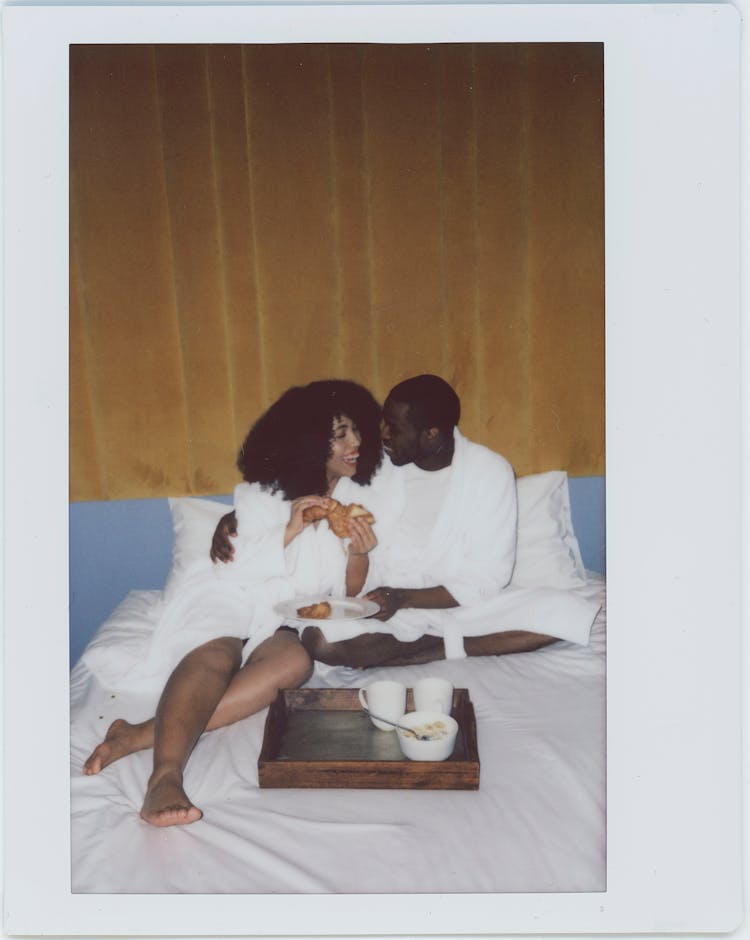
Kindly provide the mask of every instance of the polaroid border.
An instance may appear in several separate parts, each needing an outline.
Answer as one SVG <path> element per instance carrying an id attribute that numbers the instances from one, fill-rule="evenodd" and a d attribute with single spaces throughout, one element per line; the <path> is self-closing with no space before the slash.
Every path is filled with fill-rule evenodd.
<path id="1" fill-rule="evenodd" d="M 5 345 L 5 698 L 5 929 L 12 934 L 103 935 L 487 935 L 723 932 L 735 930 L 742 920 L 741 845 L 741 431 L 739 253 L 739 13 L 729 4 L 270 3 L 197 6 L 6 6 L 4 10 Z M 67 54 L 69 42 L 227 42 L 325 41 L 600 41 L 605 43 L 608 588 L 608 891 L 596 895 L 329 896 L 268 896 L 86 896 L 70 894 L 67 696 Z"/>

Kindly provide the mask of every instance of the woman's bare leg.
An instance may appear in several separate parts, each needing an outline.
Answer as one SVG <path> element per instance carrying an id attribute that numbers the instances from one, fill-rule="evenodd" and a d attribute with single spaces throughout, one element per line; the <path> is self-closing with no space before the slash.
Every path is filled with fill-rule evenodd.
<path id="1" fill-rule="evenodd" d="M 296 633 L 288 630 L 279 630 L 253 650 L 245 665 L 235 674 L 204 729 L 210 731 L 230 724 L 256 713 L 271 703 L 280 688 L 294 688 L 304 683 L 312 673 L 313 663 L 299 641 Z M 153 746 L 155 718 L 136 724 L 131 724 L 121 719 L 114 720 L 105 738 L 92 753 L 84 765 L 84 774 L 96 774 L 116 760 L 133 752 Z"/>
<path id="2" fill-rule="evenodd" d="M 233 679 L 206 727 L 207 732 L 231 724 L 258 712 L 272 703 L 281 688 L 297 688 L 309 679 L 313 670 L 313 662 L 301 643 L 296 631 L 281 629 L 257 646 L 250 655 L 246 663 Z"/>
<path id="3" fill-rule="evenodd" d="M 146 821 L 157 826 L 168 826 L 193 822 L 202 817 L 201 811 L 190 802 L 183 789 L 183 771 L 190 755 L 241 662 L 241 640 L 225 636 L 205 644 L 185 656 L 172 673 L 160 698 L 154 721 L 154 762 L 140 815 Z"/>

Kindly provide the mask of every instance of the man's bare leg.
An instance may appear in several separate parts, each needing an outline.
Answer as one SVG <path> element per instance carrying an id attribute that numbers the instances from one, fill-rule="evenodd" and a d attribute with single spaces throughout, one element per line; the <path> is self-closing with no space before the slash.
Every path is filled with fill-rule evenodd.
<path id="1" fill-rule="evenodd" d="M 356 668 L 366 668 L 383 665 L 401 665 L 425 663 L 445 658 L 443 640 L 439 637 L 426 635 L 413 642 L 403 642 L 386 633 L 368 633 L 346 640 L 328 643 L 320 629 L 315 627 L 307 627 L 301 640 L 313 659 L 331 665 L 338 665 Z"/>
<path id="2" fill-rule="evenodd" d="M 464 637 L 464 648 L 467 656 L 495 656 L 534 651 L 557 641 L 557 638 L 539 633 L 527 631 L 506 631 L 482 636 L 470 636 Z"/>
<path id="3" fill-rule="evenodd" d="M 485 635 L 464 637 L 463 642 L 466 655 L 470 657 L 506 655 L 534 651 L 555 642 L 557 638 L 528 631 L 506 631 Z M 402 648 L 394 657 L 380 664 L 384 666 L 413 665 L 436 661 L 445 659 L 444 644 L 442 638 L 434 636 L 424 636 L 413 643 L 401 644 Z"/>
<path id="4" fill-rule="evenodd" d="M 304 683 L 312 673 L 313 664 L 294 631 L 280 630 L 253 650 L 245 665 L 233 676 L 204 730 L 209 731 L 228 725 L 256 713 L 271 703 L 281 688 L 294 688 Z M 136 724 L 117 719 L 111 724 L 106 736 L 85 762 L 84 774 L 96 774 L 118 759 L 136 751 L 154 746 L 155 718 Z"/>
<path id="5" fill-rule="evenodd" d="M 376 666 L 416 665 L 445 659 L 444 643 L 441 637 L 425 635 L 413 642 L 398 641 L 390 634 L 373 633 L 361 635 L 348 640 L 329 643 L 320 628 L 308 627 L 303 634 L 303 644 L 313 658 L 329 665 L 339 665 L 354 668 L 370 668 Z M 464 638 L 464 648 L 467 656 L 495 656 L 536 650 L 555 641 L 554 637 L 527 631 L 506 631 L 486 635 Z"/>

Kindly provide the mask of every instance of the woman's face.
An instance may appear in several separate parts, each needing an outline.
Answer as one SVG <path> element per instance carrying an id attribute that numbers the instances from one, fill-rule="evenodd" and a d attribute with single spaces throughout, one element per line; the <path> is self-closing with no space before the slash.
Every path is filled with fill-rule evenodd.
<path id="1" fill-rule="evenodd" d="M 332 434 L 330 451 L 326 466 L 327 480 L 331 482 L 342 477 L 352 477 L 356 473 L 361 436 L 356 427 L 348 416 L 342 415 L 334 419 L 332 427 Z"/>

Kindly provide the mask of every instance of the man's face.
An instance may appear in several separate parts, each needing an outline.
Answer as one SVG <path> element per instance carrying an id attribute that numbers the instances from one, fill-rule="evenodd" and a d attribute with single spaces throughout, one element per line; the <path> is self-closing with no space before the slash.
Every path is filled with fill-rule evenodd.
<path id="1" fill-rule="evenodd" d="M 381 440 L 385 451 L 394 465 L 401 466 L 414 462 L 420 455 L 421 451 L 420 444 L 421 434 L 410 420 L 409 415 L 409 407 L 407 403 L 394 401 L 389 398 L 385 403 L 382 416 Z"/>

